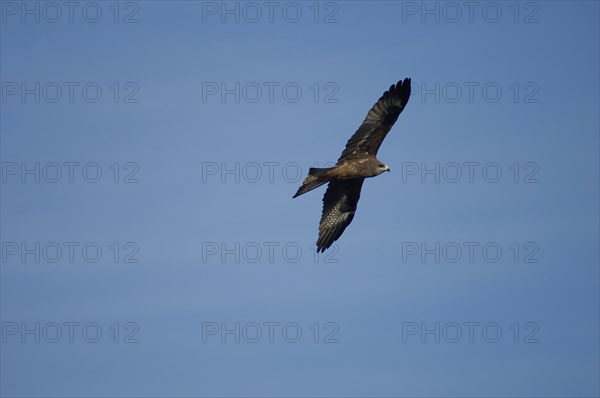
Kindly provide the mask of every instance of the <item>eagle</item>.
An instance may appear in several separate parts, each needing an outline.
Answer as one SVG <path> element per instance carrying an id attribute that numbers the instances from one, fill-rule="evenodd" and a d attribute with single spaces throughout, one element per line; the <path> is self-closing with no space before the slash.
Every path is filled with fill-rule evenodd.
<path id="1" fill-rule="evenodd" d="M 389 88 L 373 106 L 358 129 L 347 142 L 345 147 L 335 166 L 327 168 L 310 168 L 308 175 L 293 197 L 297 197 L 328 182 L 328 187 L 323 198 L 323 209 L 319 227 L 319 236 L 316 243 L 318 252 L 323 252 L 331 246 L 341 235 L 354 218 L 362 187 L 365 178 L 378 176 L 384 172 L 389 172 L 390 168 L 376 157 L 379 147 L 408 102 L 411 92 L 411 78 L 405 78 Z"/>

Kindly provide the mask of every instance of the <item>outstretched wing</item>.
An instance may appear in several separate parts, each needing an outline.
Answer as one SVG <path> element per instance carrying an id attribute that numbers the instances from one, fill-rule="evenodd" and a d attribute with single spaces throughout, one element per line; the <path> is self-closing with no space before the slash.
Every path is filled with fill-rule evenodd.
<path id="1" fill-rule="evenodd" d="M 362 124 L 348 141 L 345 148 L 338 161 L 345 159 L 357 157 L 364 157 L 365 154 L 375 156 L 381 144 L 407 103 L 409 99 L 411 91 L 411 79 L 407 78 L 391 86 L 374 105 L 368 113 Z"/>
<path id="2" fill-rule="evenodd" d="M 352 222 L 357 206 L 364 178 L 347 180 L 332 180 L 329 184 L 323 199 L 323 211 L 319 227 L 319 237 L 317 243 L 317 252 L 323 252 L 333 244 L 342 234 L 347 226 Z"/>

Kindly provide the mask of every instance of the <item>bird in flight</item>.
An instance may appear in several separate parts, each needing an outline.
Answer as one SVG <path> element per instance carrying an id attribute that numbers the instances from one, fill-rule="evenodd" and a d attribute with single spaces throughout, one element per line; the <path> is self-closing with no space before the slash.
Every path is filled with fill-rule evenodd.
<path id="1" fill-rule="evenodd" d="M 386 171 L 391 171 L 388 166 L 376 158 L 377 152 L 387 134 L 408 102 L 411 91 L 411 79 L 407 78 L 391 86 L 372 107 L 361 125 L 348 141 L 342 153 L 335 166 L 327 168 L 310 168 L 309 173 L 296 193 L 294 198 L 312 190 L 328 182 L 328 187 L 323 199 L 323 209 L 319 227 L 319 236 L 317 242 L 317 252 L 323 252 L 333 244 L 341 235 L 354 218 L 364 179 L 377 176 Z"/>

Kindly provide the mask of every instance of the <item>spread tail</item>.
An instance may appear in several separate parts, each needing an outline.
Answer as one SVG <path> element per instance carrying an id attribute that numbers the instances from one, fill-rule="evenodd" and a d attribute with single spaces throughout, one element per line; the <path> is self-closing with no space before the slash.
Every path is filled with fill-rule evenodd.
<path id="1" fill-rule="evenodd" d="M 302 186 L 301 186 L 293 197 L 294 198 L 312 190 L 330 181 L 330 177 L 326 173 L 334 168 L 310 168 L 308 176 L 305 179 Z"/>

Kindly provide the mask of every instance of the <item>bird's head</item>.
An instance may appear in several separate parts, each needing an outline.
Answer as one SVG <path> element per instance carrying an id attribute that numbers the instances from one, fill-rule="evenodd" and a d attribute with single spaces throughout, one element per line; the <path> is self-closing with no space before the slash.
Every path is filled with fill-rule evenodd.
<path id="1" fill-rule="evenodd" d="M 389 172 L 390 172 L 390 168 L 386 164 L 379 162 L 377 166 L 378 172 L 378 174 L 380 174 L 386 171 Z"/>

